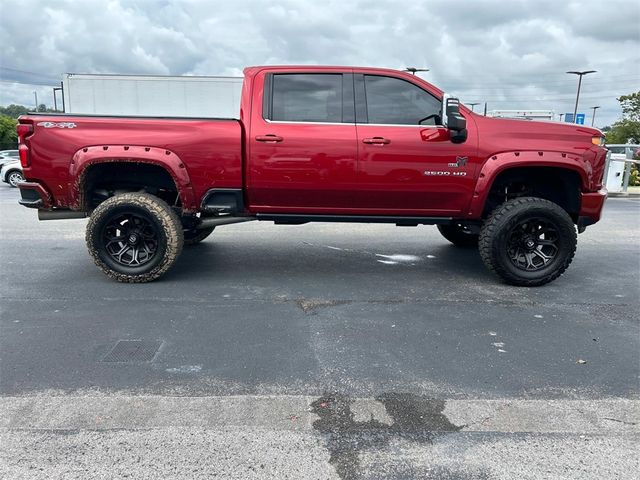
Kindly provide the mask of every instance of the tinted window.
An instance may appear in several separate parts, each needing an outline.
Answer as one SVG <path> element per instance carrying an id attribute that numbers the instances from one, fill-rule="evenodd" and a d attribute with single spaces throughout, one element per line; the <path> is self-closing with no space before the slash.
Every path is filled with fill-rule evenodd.
<path id="1" fill-rule="evenodd" d="M 342 74 L 279 74 L 273 76 L 273 90 L 271 120 L 280 121 L 333 122 L 342 122 Z"/>
<path id="2" fill-rule="evenodd" d="M 431 115 L 440 115 L 441 103 L 438 99 L 410 82 L 395 78 L 379 76 L 365 75 L 365 83 L 368 123 L 377 124 L 394 124 L 417 125 L 421 119 Z M 422 123 L 426 125 L 435 125 L 440 123 L 439 119 L 433 118 Z"/>

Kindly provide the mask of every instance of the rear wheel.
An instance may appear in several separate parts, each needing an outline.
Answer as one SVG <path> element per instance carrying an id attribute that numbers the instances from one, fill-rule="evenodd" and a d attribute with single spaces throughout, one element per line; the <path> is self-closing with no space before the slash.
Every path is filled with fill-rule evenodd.
<path id="1" fill-rule="evenodd" d="M 521 286 L 537 286 L 549 283 L 564 273 L 571 262 L 575 253 L 577 242 L 576 230 L 572 220 L 565 210 L 556 204 L 544 199 L 533 197 L 521 197 L 506 202 L 496 208 L 485 222 L 481 230 L 479 240 L 479 249 L 481 257 L 487 267 L 508 283 Z"/>
<path id="2" fill-rule="evenodd" d="M 13 170 L 7 174 L 7 181 L 11 186 L 15 188 L 17 187 L 19 183 L 21 183 L 25 181 L 25 179 L 22 173 L 18 170 Z"/>
<path id="3" fill-rule="evenodd" d="M 201 242 L 209 236 L 214 231 L 215 227 L 211 227 L 203 229 L 184 229 L 184 246 L 194 245 Z"/>
<path id="4" fill-rule="evenodd" d="M 442 236 L 453 244 L 460 247 L 474 247 L 478 245 L 478 240 L 479 236 L 477 233 L 473 233 L 468 227 L 460 224 L 443 224 L 436 226 L 442 235 Z"/>
<path id="5" fill-rule="evenodd" d="M 92 214 L 86 229 L 86 242 L 90 253 L 98 267 L 108 276 L 120 282 L 139 283 L 150 282 L 160 277 L 174 264 L 182 249 L 184 239 L 182 225 L 177 215 L 166 202 L 152 195 L 144 193 L 125 193 L 111 197 L 98 205 Z"/>

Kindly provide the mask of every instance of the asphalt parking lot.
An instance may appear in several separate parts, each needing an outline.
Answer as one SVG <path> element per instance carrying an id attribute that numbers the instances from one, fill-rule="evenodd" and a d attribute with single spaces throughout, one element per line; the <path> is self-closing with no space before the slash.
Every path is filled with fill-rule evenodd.
<path id="1" fill-rule="evenodd" d="M 176 266 L 158 282 L 140 285 L 119 284 L 106 278 L 92 263 L 84 245 L 84 220 L 37 222 L 36 213 L 17 205 L 18 192 L 3 184 L 0 188 L 0 273 L 2 279 L 0 337 L 0 478 L 197 478 L 389 478 L 485 479 L 529 478 L 636 478 L 640 440 L 640 198 L 609 198 L 602 222 L 580 235 L 577 256 L 566 274 L 545 288 L 519 288 L 503 285 L 485 269 L 476 251 L 451 247 L 433 227 L 400 228 L 386 225 L 320 224 L 281 226 L 258 222 L 221 227 L 202 244 L 186 248 Z"/>

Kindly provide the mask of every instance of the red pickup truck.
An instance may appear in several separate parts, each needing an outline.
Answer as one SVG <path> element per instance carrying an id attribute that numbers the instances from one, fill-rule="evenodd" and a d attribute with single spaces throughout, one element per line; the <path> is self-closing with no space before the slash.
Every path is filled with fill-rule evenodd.
<path id="1" fill-rule="evenodd" d="M 266 220 L 281 224 L 301 224 L 309 222 L 388 222 L 403 226 L 433 224 L 456 246 L 478 246 L 485 265 L 509 284 L 532 286 L 544 284 L 563 274 L 575 254 L 578 233 L 599 220 L 607 192 L 602 186 L 606 152 L 600 130 L 577 125 L 488 118 L 476 114 L 423 79 L 403 72 L 376 68 L 280 66 L 245 68 L 240 112 L 237 119 L 112 117 L 83 115 L 29 114 L 18 119 L 19 152 L 26 181 L 19 185 L 22 205 L 38 209 L 40 219 L 90 217 L 86 232 L 87 248 L 102 272 L 122 282 L 147 282 L 162 276 L 176 261 L 184 245 L 194 244 L 209 236 L 216 226 L 251 220 Z"/>

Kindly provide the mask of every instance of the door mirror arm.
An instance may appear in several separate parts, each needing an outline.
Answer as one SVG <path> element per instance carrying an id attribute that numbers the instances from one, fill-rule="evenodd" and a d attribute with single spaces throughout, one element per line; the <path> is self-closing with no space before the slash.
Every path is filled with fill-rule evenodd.
<path id="1" fill-rule="evenodd" d="M 458 99 L 445 94 L 443 98 L 442 116 L 444 125 L 450 130 L 451 136 L 451 141 L 454 143 L 463 143 L 467 138 L 468 133 L 466 127 L 466 120 L 460 111 L 460 103 Z"/>

